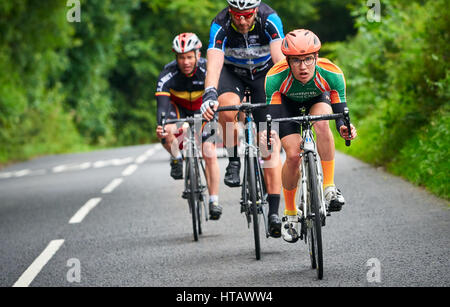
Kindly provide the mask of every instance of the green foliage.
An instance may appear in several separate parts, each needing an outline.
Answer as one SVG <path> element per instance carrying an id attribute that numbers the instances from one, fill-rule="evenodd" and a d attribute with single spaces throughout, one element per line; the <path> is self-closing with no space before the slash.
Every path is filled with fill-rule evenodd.
<path id="1" fill-rule="evenodd" d="M 75 149 L 75 145 L 64 140 L 75 140 L 78 136 L 70 117 L 61 110 L 65 98 L 63 89 L 59 80 L 63 71 L 67 68 L 68 60 L 65 54 L 59 50 L 71 47 L 72 29 L 65 19 L 65 9 L 58 0 L 51 0 L 41 3 L 29 0 L 17 2 L 12 5 L 3 2 L 0 6 L 0 69 L 0 143 L 0 163 L 15 159 L 23 159 L 33 155 L 45 153 L 50 149 L 45 146 L 52 144 L 51 152 L 58 152 Z M 82 140 L 77 139 L 75 144 L 79 144 Z"/>
<path id="2" fill-rule="evenodd" d="M 388 169 L 399 175 L 403 176 L 415 184 L 426 186 L 430 191 L 449 200 L 449 181 L 448 176 L 450 169 L 450 151 L 449 147 L 450 133 L 448 127 L 450 127 L 450 105 L 446 104 L 435 112 L 431 118 L 429 125 L 424 126 L 405 142 L 405 144 L 399 153 L 392 162 L 388 165 Z"/>
<path id="3" fill-rule="evenodd" d="M 357 22 L 359 29 L 357 36 L 349 42 L 336 44 L 331 48 L 338 64 L 343 68 L 347 78 L 349 102 L 354 119 L 359 128 L 359 138 L 348 151 L 366 161 L 384 166 L 423 185 L 445 197 L 449 197 L 448 191 L 441 186 L 447 183 L 443 174 L 448 174 L 449 166 L 447 162 L 450 139 L 445 131 L 448 127 L 449 71 L 449 23 L 446 0 L 424 1 L 383 1 L 383 13 L 380 23 L 368 23 L 366 19 L 367 7 L 360 7 Z M 436 178 L 440 178 L 440 184 L 436 183 Z M 436 177 L 428 174 L 442 174 Z M 437 154 L 428 154 L 430 150 Z M 440 153 L 436 152 L 445 149 Z"/>
<path id="4" fill-rule="evenodd" d="M 129 12 L 138 5 L 138 1 L 118 1 L 107 0 L 103 1 L 92 1 L 82 7 L 82 22 L 74 24 L 76 33 L 74 39 L 76 45 L 67 52 L 70 59 L 70 65 L 64 74 L 63 81 L 68 92 L 67 105 L 71 107 L 76 115 L 75 119 L 79 132 L 92 144 L 100 144 L 104 145 L 115 142 L 113 131 L 114 124 L 111 118 L 113 111 L 113 105 L 108 78 L 110 71 L 117 63 L 117 58 L 120 51 L 122 36 L 130 31 L 130 23 Z"/>

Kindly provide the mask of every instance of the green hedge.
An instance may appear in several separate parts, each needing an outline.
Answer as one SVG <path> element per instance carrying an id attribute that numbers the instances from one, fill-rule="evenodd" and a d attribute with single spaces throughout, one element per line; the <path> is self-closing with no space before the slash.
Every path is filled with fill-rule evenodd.
<path id="1" fill-rule="evenodd" d="M 361 7 L 358 11 L 358 35 L 348 42 L 327 46 L 337 63 L 343 69 L 347 79 L 349 104 L 355 125 L 358 127 L 359 137 L 348 150 L 338 143 L 340 149 L 370 163 L 387 167 L 391 171 L 425 187 L 440 196 L 449 199 L 450 195 L 447 187 L 450 170 L 449 109 L 449 33 L 448 2 L 444 0 L 426 1 L 383 1 L 381 23 L 369 23 L 366 19 L 367 8 Z"/>

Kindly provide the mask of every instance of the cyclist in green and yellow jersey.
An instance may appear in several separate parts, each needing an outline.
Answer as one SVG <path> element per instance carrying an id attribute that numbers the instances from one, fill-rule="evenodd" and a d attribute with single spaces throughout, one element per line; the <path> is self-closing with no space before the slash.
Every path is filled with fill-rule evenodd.
<path id="1" fill-rule="evenodd" d="M 279 105 L 279 117 L 292 117 L 301 115 L 300 107 L 304 107 L 308 113 L 313 115 L 337 113 L 342 113 L 346 105 L 346 87 L 344 75 L 341 69 L 330 61 L 317 56 L 321 46 L 319 39 L 312 31 L 302 29 L 289 32 L 283 40 L 281 49 L 286 58 L 272 67 L 266 75 L 265 88 L 267 104 Z M 301 137 L 298 123 L 286 122 L 279 125 L 279 136 L 286 153 L 286 160 L 282 169 L 282 182 L 285 201 L 285 217 L 283 218 L 282 233 L 284 239 L 289 242 L 295 242 L 295 237 L 286 231 L 290 224 L 298 230 L 298 214 L 295 202 L 295 196 L 300 175 L 299 168 L 301 164 L 300 149 Z M 340 211 L 345 201 L 341 193 L 334 184 L 335 152 L 334 139 L 327 120 L 314 123 L 314 129 L 316 134 L 318 151 L 321 159 L 324 177 L 323 184 L 325 199 L 330 211 Z M 355 126 L 351 126 L 351 134 L 349 138 L 348 129 L 341 120 L 336 122 L 336 127 L 342 138 L 350 140 L 357 136 Z"/>

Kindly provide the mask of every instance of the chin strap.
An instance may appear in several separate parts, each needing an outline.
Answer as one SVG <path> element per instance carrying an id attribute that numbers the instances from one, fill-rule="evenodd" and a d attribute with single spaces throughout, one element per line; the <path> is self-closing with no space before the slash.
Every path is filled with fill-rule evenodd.
<path id="1" fill-rule="evenodd" d="M 197 69 L 197 65 L 196 65 L 193 71 L 189 74 L 185 74 L 185 76 L 190 78 L 191 77 L 196 73 Z"/>
<path id="2" fill-rule="evenodd" d="M 193 76 L 193 74 L 194 76 L 196 72 L 198 67 L 198 61 L 196 58 L 195 67 L 192 72 L 188 74 L 184 74 L 185 76 L 189 78 Z"/>

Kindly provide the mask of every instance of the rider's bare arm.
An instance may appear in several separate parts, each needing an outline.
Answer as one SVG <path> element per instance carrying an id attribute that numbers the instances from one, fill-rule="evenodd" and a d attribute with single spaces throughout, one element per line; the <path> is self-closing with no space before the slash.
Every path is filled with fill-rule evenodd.
<path id="1" fill-rule="evenodd" d="M 224 63 L 224 55 L 223 51 L 216 49 L 209 49 L 207 52 L 207 71 L 205 83 L 205 88 L 212 86 L 216 88 L 217 90 L 221 71 Z"/>
<path id="2" fill-rule="evenodd" d="M 273 63 L 276 63 L 284 59 L 285 57 L 282 52 L 281 50 L 281 46 L 282 40 L 276 40 L 278 41 L 273 41 L 270 45 L 270 50 Z"/>

